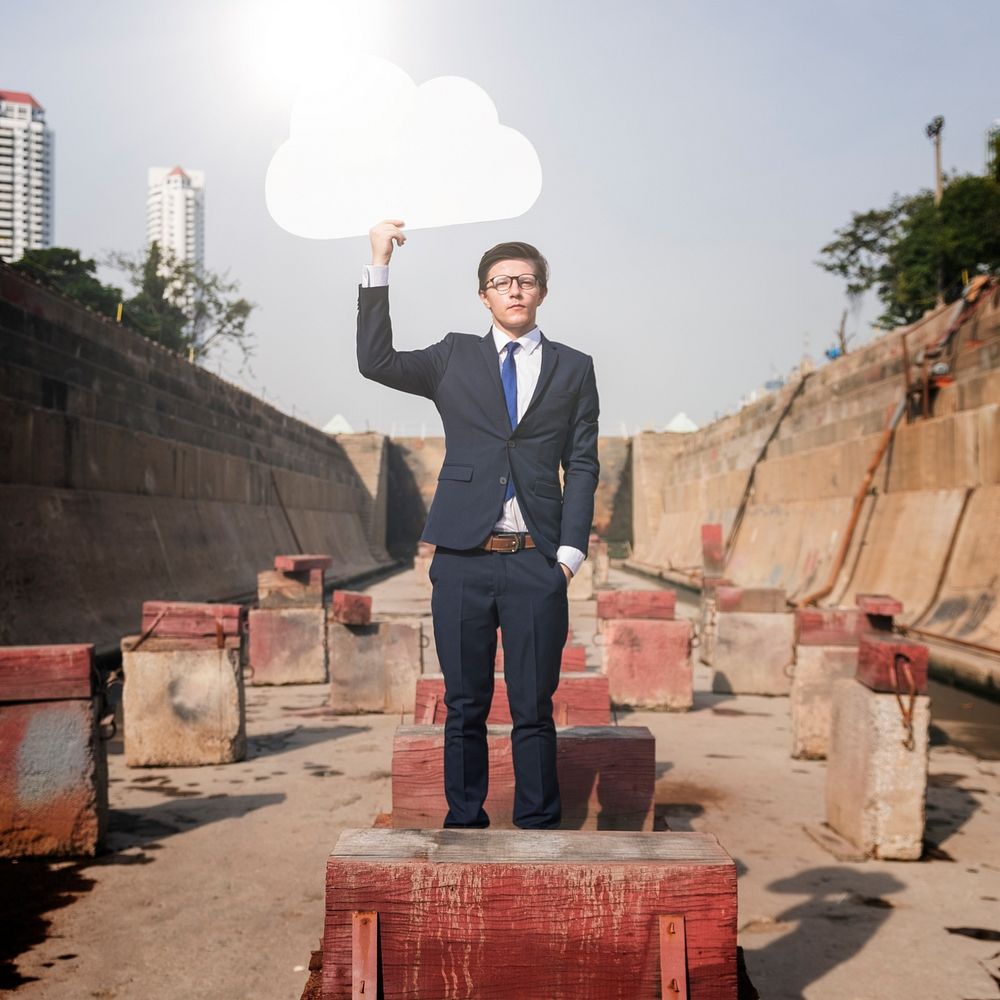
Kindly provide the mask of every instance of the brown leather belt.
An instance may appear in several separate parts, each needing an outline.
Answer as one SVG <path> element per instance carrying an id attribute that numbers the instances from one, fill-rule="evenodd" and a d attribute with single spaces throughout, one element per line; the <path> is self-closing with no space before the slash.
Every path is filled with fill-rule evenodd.
<path id="1" fill-rule="evenodd" d="M 521 549 L 529 549 L 537 547 L 529 533 L 504 532 L 491 534 L 482 545 L 483 549 L 493 552 L 514 553 Z"/>

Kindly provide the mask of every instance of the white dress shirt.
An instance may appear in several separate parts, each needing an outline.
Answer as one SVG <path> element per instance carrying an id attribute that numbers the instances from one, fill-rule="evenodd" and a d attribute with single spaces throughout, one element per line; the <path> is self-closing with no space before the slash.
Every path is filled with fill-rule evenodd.
<path id="1" fill-rule="evenodd" d="M 516 339 L 520 349 L 516 352 L 515 361 L 517 376 L 517 410 L 518 422 L 522 418 L 531 400 L 540 374 L 543 349 L 540 329 L 536 327 Z M 494 528 L 498 532 L 527 532 L 528 528 L 524 519 L 516 495 L 505 503 L 501 515 Z M 388 265 L 365 265 L 361 282 L 363 287 L 380 287 L 388 285 Z M 567 545 L 560 545 L 557 550 L 557 560 L 575 574 L 586 557 L 582 551 Z M 506 358 L 508 345 L 514 341 L 493 327 L 491 331 L 498 356 L 498 364 L 501 371 Z"/>

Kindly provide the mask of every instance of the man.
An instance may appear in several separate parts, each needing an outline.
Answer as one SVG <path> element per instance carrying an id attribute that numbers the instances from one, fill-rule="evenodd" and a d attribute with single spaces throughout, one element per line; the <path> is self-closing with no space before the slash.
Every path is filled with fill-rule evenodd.
<path id="1" fill-rule="evenodd" d="M 395 351 L 388 305 L 388 266 L 394 247 L 406 242 L 402 220 L 388 220 L 371 229 L 372 265 L 365 268 L 359 298 L 357 351 L 360 373 L 385 385 L 432 399 L 445 426 L 446 454 L 422 538 L 438 547 L 430 569 L 435 640 L 446 689 L 445 757 L 446 827 L 487 827 L 490 821 L 483 807 L 488 787 L 487 719 L 493 695 L 497 627 L 502 631 L 504 669 L 513 724 L 512 743 L 515 777 L 514 824 L 522 828 L 556 828 L 561 817 L 552 704 L 568 627 L 567 582 L 586 557 L 599 469 L 597 451 L 599 403 L 591 357 L 544 337 L 536 324 L 536 312 L 547 294 L 547 261 L 529 244 L 508 242 L 486 252 L 479 266 L 479 296 L 494 322 L 484 338 L 454 332 L 422 351 Z"/>

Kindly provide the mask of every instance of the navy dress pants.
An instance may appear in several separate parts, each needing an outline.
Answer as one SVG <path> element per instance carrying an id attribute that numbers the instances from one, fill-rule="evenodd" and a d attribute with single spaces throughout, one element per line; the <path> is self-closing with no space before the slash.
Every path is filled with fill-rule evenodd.
<path id="1" fill-rule="evenodd" d="M 558 685 L 561 656 L 568 632 L 567 580 L 560 565 L 534 548 L 508 553 L 438 548 L 431 564 L 433 624 L 438 657 L 444 677 L 446 708 L 444 763 L 445 792 L 449 808 L 444 827 L 487 827 L 490 820 L 484 808 L 488 790 L 487 720 L 494 692 L 494 671 L 498 625 L 502 631 L 505 677 L 513 726 L 512 747 L 515 778 L 514 825 L 525 829 L 558 828 L 562 814 L 556 768 L 556 736 L 552 713 L 552 697 Z"/>

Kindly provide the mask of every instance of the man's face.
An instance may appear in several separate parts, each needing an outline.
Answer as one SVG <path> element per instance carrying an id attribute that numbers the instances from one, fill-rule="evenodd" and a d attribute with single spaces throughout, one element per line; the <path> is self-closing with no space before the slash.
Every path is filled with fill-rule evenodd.
<path id="1" fill-rule="evenodd" d="M 534 328 L 536 324 L 536 312 L 546 295 L 538 283 L 534 289 L 521 288 L 517 281 L 513 280 L 506 292 L 502 293 L 492 286 L 493 279 L 505 276 L 514 279 L 519 276 L 536 275 L 533 263 L 522 259 L 511 259 L 498 262 L 491 267 L 487 276 L 486 288 L 478 294 L 493 317 L 494 325 L 502 332 L 518 337 Z"/>

